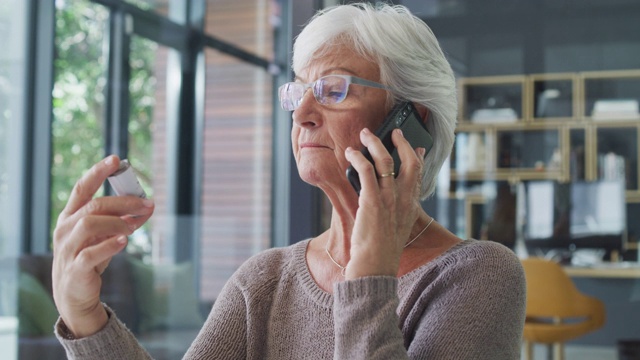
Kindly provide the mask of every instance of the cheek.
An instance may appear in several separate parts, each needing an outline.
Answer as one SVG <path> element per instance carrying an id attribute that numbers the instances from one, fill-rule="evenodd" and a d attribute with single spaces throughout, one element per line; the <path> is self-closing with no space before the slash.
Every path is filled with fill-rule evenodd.
<path id="1" fill-rule="evenodd" d="M 359 135 L 364 126 L 360 125 L 356 125 L 354 126 L 344 127 L 339 130 L 334 132 L 332 138 L 333 138 L 335 155 L 338 160 L 340 167 L 346 169 L 350 164 L 345 157 L 345 150 L 349 147 L 358 150 L 362 150 L 362 145 L 360 141 Z"/>
<path id="2" fill-rule="evenodd" d="M 384 120 L 384 116 L 379 115 L 385 110 L 372 107 L 373 111 L 367 112 L 363 117 L 355 118 L 338 131 L 336 131 L 334 139 L 339 139 L 336 143 L 336 150 L 341 153 L 336 154 L 341 161 L 341 165 L 346 165 L 348 167 L 350 163 L 345 159 L 344 152 L 349 146 L 357 150 L 363 150 L 363 146 L 360 140 L 360 134 L 363 129 L 366 128 L 375 133 Z"/>
<path id="3" fill-rule="evenodd" d="M 357 149 L 361 146 L 359 135 L 361 128 L 354 128 L 352 129 L 346 129 L 343 131 L 334 134 L 333 138 L 336 145 L 336 148 L 340 148 L 344 151 L 349 146 L 353 147 Z"/>
<path id="4" fill-rule="evenodd" d="M 296 156 L 298 151 L 298 137 L 301 129 L 294 124 L 291 131 L 291 140 L 292 150 L 294 154 L 294 156 Z"/>

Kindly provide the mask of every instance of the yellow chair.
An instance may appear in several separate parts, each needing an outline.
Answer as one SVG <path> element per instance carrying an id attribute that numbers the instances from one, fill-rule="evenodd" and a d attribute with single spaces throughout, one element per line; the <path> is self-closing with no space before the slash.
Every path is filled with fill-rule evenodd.
<path id="1" fill-rule="evenodd" d="M 524 329 L 525 359 L 530 360 L 533 356 L 533 343 L 540 343 L 549 345 L 549 350 L 554 349 L 554 359 L 559 360 L 564 359 L 564 352 L 563 343 L 581 336 L 602 327 L 605 321 L 605 308 L 603 303 L 598 299 L 585 295 L 579 291 L 560 265 L 554 262 L 540 258 L 522 259 L 527 285 L 526 319 Z"/>

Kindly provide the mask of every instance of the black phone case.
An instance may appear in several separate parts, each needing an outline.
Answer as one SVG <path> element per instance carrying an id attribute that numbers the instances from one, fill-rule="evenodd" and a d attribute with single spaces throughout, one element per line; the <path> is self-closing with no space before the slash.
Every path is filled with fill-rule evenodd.
<path id="1" fill-rule="evenodd" d="M 402 102 L 394 107 L 378 130 L 375 133 L 392 156 L 394 160 L 394 170 L 396 178 L 399 175 L 401 162 L 397 151 L 391 139 L 392 131 L 397 128 L 401 129 L 404 136 L 414 149 L 420 147 L 426 148 L 425 157 L 433 145 L 433 140 L 413 103 L 409 102 Z M 361 186 L 358 173 L 351 165 L 346 171 L 346 175 L 349 181 L 357 193 L 360 194 Z M 374 162 L 368 150 L 365 147 L 362 151 L 363 155 L 373 164 Z"/>

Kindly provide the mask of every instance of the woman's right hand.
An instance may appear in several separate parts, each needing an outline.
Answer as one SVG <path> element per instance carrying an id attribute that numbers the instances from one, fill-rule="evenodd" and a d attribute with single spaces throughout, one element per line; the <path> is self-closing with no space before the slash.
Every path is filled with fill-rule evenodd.
<path id="1" fill-rule="evenodd" d="M 54 253 L 52 274 L 54 299 L 60 315 L 68 329 L 78 338 L 89 336 L 101 330 L 108 321 L 107 313 L 100 301 L 101 275 L 112 257 L 125 248 L 128 235 L 147 221 L 153 212 L 154 206 L 152 201 L 130 196 L 113 196 L 94 198 L 95 194 L 110 174 L 114 173 L 118 168 L 120 159 L 113 154 L 96 164 L 76 183 L 66 206 L 60 214 L 54 233 Z"/>

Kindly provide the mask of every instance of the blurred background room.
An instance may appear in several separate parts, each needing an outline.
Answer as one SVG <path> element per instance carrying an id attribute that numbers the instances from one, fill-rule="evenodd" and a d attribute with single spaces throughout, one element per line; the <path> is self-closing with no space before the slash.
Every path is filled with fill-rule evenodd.
<path id="1" fill-rule="evenodd" d="M 345 1 L 313 0 L 0 0 L 0 344 L 3 359 L 65 359 L 64 351 L 53 335 L 53 324 L 58 317 L 51 295 L 52 230 L 76 180 L 94 163 L 112 152 L 130 161 L 157 209 L 150 221 L 132 235 L 125 253 L 116 256 L 104 276 L 103 297 L 156 359 L 180 359 L 196 335 L 227 278 L 250 256 L 270 247 L 285 246 L 321 233 L 328 225 L 329 203 L 322 193 L 299 180 L 290 149 L 291 114 L 279 108 L 275 89 L 292 78 L 290 62 L 292 40 L 315 11 Z M 459 111 L 455 146 L 439 177 L 436 194 L 422 204 L 429 214 L 459 237 L 501 242 L 523 259 L 541 258 L 558 265 L 577 292 L 603 305 L 604 312 L 562 318 L 563 314 L 528 317 L 522 354 L 537 359 L 640 359 L 640 145 L 640 0 L 397 0 L 430 25 L 457 75 Z M 557 330 L 551 340 L 541 335 L 540 324 L 547 328 L 568 323 L 571 330 Z M 530 301 L 545 302 L 542 292 L 530 288 Z M 527 279 L 543 273 L 527 268 Z M 579 325 L 604 315 L 604 322 Z M 99 195 L 113 194 L 106 183 Z"/>

